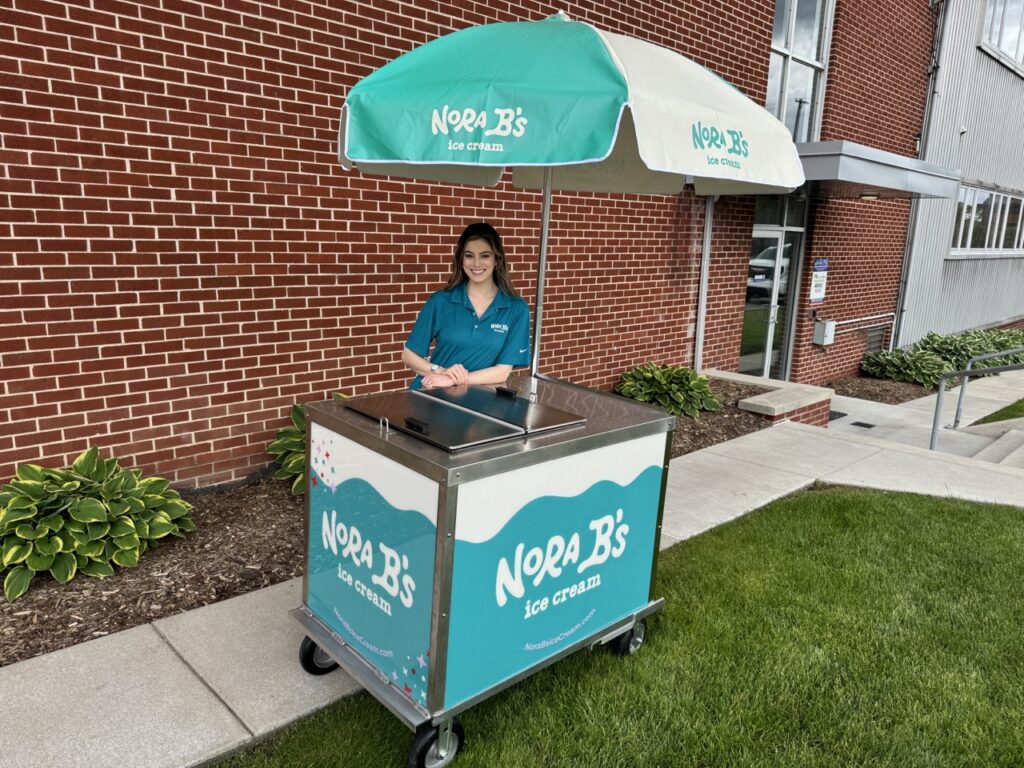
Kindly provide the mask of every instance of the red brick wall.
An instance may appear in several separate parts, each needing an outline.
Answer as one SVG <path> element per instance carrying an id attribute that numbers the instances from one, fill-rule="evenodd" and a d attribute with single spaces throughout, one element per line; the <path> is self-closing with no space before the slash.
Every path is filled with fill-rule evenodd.
<path id="1" fill-rule="evenodd" d="M 836 0 L 826 93 L 822 118 L 821 140 L 847 140 L 904 155 L 916 156 L 915 137 L 921 132 L 935 16 L 927 0 L 908 0 L 896 3 L 885 0 Z"/>
<path id="2" fill-rule="evenodd" d="M 831 399 L 773 417 L 765 417 L 774 424 L 784 421 L 789 421 L 827 428 L 829 421 Z"/>
<path id="3" fill-rule="evenodd" d="M 419 304 L 443 282 L 454 237 L 468 220 L 487 217 L 505 232 L 518 284 L 531 297 L 540 197 L 510 189 L 479 190 L 378 179 L 341 171 L 335 160 L 337 117 L 344 94 L 354 81 L 407 49 L 453 29 L 494 20 L 539 18 L 563 7 L 556 3 L 364 3 L 143 1 L 97 0 L 91 3 L 13 0 L 0 25 L 0 288 L 8 300 L 1 309 L 0 480 L 20 461 L 62 464 L 91 444 L 182 485 L 203 486 L 234 480 L 267 464 L 263 450 L 293 402 L 322 399 L 334 390 L 363 393 L 406 386 L 398 355 Z M 693 199 L 555 195 L 542 369 L 582 384 L 609 386 L 622 369 L 650 360 L 690 362 L 699 233 Z M 765 91 L 773 3 L 685 2 L 670 5 L 649 1 L 573 3 L 572 16 L 675 48 L 709 66 L 761 101 Z"/>
<path id="4" fill-rule="evenodd" d="M 852 322 L 839 326 L 835 344 L 829 347 L 812 346 L 813 321 L 809 314 L 815 309 L 820 319 L 847 321 L 896 311 L 909 214 L 908 200 L 869 201 L 835 199 L 812 201 L 803 278 L 800 288 L 791 380 L 819 385 L 858 373 L 866 336 L 849 330 L 874 324 Z M 915 138 L 922 127 L 933 27 L 933 14 L 926 0 L 895 4 L 872 0 L 837 0 L 821 136 L 822 140 L 848 140 L 907 156 L 916 156 Z M 826 301 L 813 307 L 809 302 L 811 268 L 816 257 L 829 259 Z M 893 326 L 887 325 L 885 343 Z"/>
<path id="5" fill-rule="evenodd" d="M 825 384 L 839 378 L 857 375 L 865 344 L 865 335 L 853 330 L 886 323 L 884 343 L 888 343 L 892 327 L 891 318 L 839 325 L 834 345 L 823 347 L 812 344 L 813 326 L 812 309 L 821 320 L 851 321 L 894 312 L 898 296 L 910 202 L 903 200 L 838 200 L 816 201 L 801 282 L 791 380 L 812 384 Z M 812 267 L 815 258 L 828 258 L 828 272 L 825 301 L 813 306 L 809 300 Z"/>

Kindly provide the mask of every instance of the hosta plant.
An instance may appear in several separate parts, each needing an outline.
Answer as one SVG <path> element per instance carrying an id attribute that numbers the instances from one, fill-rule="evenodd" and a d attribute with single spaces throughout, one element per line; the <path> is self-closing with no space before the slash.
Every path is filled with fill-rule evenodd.
<path id="1" fill-rule="evenodd" d="M 929 389 L 935 388 L 942 374 L 951 369 L 945 361 L 933 352 L 917 349 L 898 349 L 891 352 L 867 353 L 860 364 L 863 371 L 874 377 L 919 384 Z"/>
<path id="2" fill-rule="evenodd" d="M 654 404 L 676 416 L 685 415 L 696 418 L 702 410 L 719 411 L 722 403 L 711 393 L 708 378 L 698 374 L 690 368 L 649 363 L 623 373 L 616 390 L 621 394 L 641 402 Z"/>
<path id="3" fill-rule="evenodd" d="M 303 408 L 296 403 L 290 410 L 291 425 L 282 429 L 276 433 L 275 438 L 267 447 L 267 453 L 274 456 L 279 466 L 273 475 L 275 479 L 291 480 L 291 491 L 293 495 L 303 495 L 305 491 L 305 471 L 306 423 Z M 333 398 L 338 401 L 347 398 L 340 393 L 334 393 Z"/>
<path id="4" fill-rule="evenodd" d="M 936 387 L 940 377 L 946 372 L 964 370 L 971 358 L 994 352 L 1024 349 L 1024 331 L 1016 330 L 990 329 L 966 332 L 958 335 L 942 335 L 932 332 L 908 348 L 866 354 L 862 361 L 861 367 L 864 372 L 874 377 L 921 384 L 930 389 Z M 975 370 L 1024 362 L 1024 351 L 980 361 L 973 366 Z M 955 385 L 955 379 L 948 379 L 947 386 Z"/>
<path id="5" fill-rule="evenodd" d="M 100 579 L 114 574 L 114 566 L 134 567 L 150 545 L 167 536 L 181 537 L 196 527 L 190 516 L 191 505 L 170 488 L 167 480 L 157 477 L 143 477 L 140 469 L 121 469 L 116 458 L 103 459 L 95 447 L 83 452 L 68 469 L 52 469 L 32 464 L 20 464 L 12 481 L 0 488 L 0 573 L 6 598 L 12 602 L 27 592 L 35 575 L 47 572 L 60 583 L 68 583 L 80 572 Z"/>

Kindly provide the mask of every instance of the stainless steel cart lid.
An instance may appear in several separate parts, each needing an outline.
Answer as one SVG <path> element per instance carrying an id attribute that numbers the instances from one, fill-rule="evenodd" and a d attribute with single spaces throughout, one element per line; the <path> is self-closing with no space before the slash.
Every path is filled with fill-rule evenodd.
<path id="1" fill-rule="evenodd" d="M 471 386 L 422 390 L 421 393 L 522 428 L 528 434 L 585 423 L 585 417 L 520 397 L 514 388 Z"/>
<path id="2" fill-rule="evenodd" d="M 445 450 L 453 451 L 535 433 L 585 423 L 585 417 L 519 398 L 513 390 L 471 385 L 462 387 L 416 391 L 408 390 L 353 399 L 345 403 L 346 407 Z"/>

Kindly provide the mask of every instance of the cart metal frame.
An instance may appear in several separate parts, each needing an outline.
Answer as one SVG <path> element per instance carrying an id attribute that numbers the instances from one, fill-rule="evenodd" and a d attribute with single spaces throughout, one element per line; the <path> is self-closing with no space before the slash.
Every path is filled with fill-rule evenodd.
<path id="1" fill-rule="evenodd" d="M 438 754 L 442 756 L 449 750 L 454 716 L 581 649 L 603 645 L 632 631 L 641 621 L 664 608 L 664 598 L 655 598 L 654 591 L 674 419 L 659 409 L 613 395 L 593 391 L 541 375 L 525 385 L 536 390 L 542 400 L 553 400 L 558 407 L 588 410 L 586 424 L 554 432 L 529 435 L 451 454 L 390 428 L 383 420 L 379 424 L 333 400 L 307 406 L 307 424 L 315 422 L 438 483 L 437 523 L 431 603 L 430 652 L 426 707 L 412 700 L 369 661 L 315 615 L 308 607 L 309 567 L 303 569 L 303 605 L 291 612 L 312 641 L 415 733 L 428 726 L 438 727 Z M 458 494 L 462 483 L 659 433 L 666 434 L 647 604 L 610 625 L 606 625 L 513 676 L 452 707 L 444 708 Z M 311 519 L 310 500 L 311 473 L 307 472 L 304 533 L 304 554 L 308 564 Z M 307 429 L 306 453 L 310 456 L 311 429 Z"/>

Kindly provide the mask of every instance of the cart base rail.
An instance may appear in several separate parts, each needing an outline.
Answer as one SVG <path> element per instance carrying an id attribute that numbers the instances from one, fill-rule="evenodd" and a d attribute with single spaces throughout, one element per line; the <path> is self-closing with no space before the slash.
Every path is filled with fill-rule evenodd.
<path id="1" fill-rule="evenodd" d="M 650 602 L 640 609 L 606 627 L 596 634 L 580 640 L 532 666 L 453 707 L 435 712 L 431 712 L 419 706 L 402 694 L 390 681 L 386 679 L 346 642 L 331 630 L 304 605 L 291 611 L 291 615 L 301 624 L 310 638 L 347 672 L 414 732 L 426 724 L 443 725 L 457 714 L 467 709 L 583 648 L 591 649 L 609 642 L 631 629 L 646 617 L 664 609 L 664 597 Z"/>
<path id="2" fill-rule="evenodd" d="M 302 625 L 308 636 L 352 677 L 412 730 L 416 731 L 422 726 L 432 721 L 429 713 L 406 697 L 345 642 L 333 632 L 305 606 L 291 610 L 290 614 Z"/>

